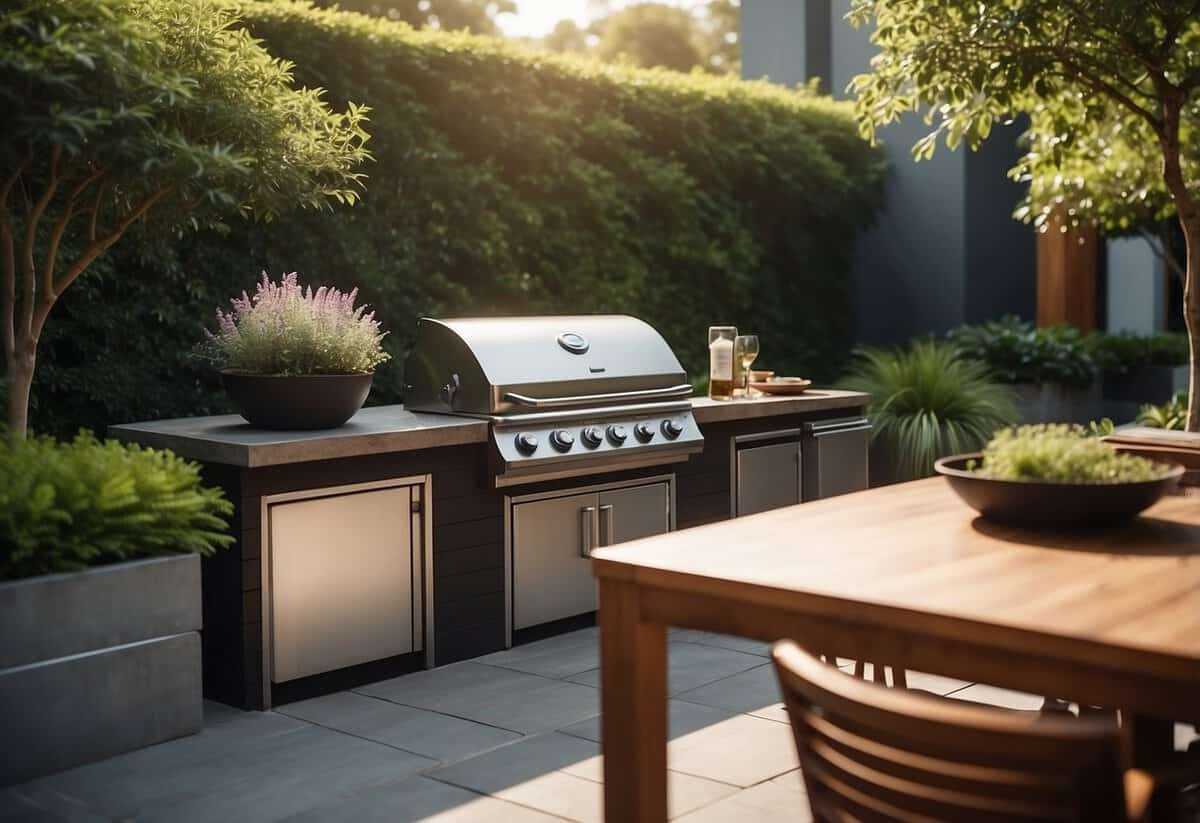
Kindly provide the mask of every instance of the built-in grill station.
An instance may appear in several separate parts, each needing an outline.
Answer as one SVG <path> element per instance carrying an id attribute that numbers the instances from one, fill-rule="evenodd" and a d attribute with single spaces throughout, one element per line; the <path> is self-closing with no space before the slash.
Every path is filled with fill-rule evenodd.
<path id="1" fill-rule="evenodd" d="M 674 475 L 669 473 L 589 485 L 587 476 L 683 462 L 703 447 L 704 438 L 694 418 L 689 398 L 694 393 L 677 358 L 662 337 L 648 324 L 629 316 L 569 316 L 557 317 L 420 320 L 415 348 L 406 365 L 407 409 L 479 417 L 490 421 L 492 483 L 498 488 L 578 477 L 575 482 L 546 491 L 505 495 L 505 640 L 511 646 L 515 633 L 596 611 L 596 592 L 588 558 L 594 548 L 668 531 L 674 527 Z"/>
<path id="2" fill-rule="evenodd" d="M 491 420 L 494 483 L 497 487 L 684 461 L 704 446 L 688 400 L 693 391 L 680 364 L 665 340 L 647 323 L 626 315 L 420 320 L 415 346 L 406 364 L 406 408 L 416 411 L 472 416 Z"/>
<path id="3" fill-rule="evenodd" d="M 819 389 L 794 398 L 759 397 L 728 403 L 693 397 L 683 369 L 662 336 L 636 318 L 619 316 L 422 320 L 406 369 L 406 404 L 366 407 L 340 430 L 277 433 L 253 429 L 234 414 L 114 426 L 111 434 L 202 461 L 206 482 L 220 486 L 235 506 L 234 545 L 203 562 L 205 696 L 251 709 L 268 707 L 477 656 L 585 622 L 597 604 L 589 556 L 594 548 L 864 488 L 867 480 L 865 394 Z"/>

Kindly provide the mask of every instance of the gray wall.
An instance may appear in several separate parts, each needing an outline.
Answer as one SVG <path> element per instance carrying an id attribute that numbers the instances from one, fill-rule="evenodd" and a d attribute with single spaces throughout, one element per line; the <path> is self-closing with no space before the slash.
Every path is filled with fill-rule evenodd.
<path id="1" fill-rule="evenodd" d="M 1111 331 L 1128 331 L 1144 334 L 1151 334 L 1167 328 L 1167 283 L 1165 266 L 1150 247 L 1149 241 L 1141 237 L 1113 238 L 1107 241 L 1106 303 L 1107 329 Z"/>
<path id="2" fill-rule="evenodd" d="M 996 128 L 980 153 L 939 148 L 931 160 L 914 163 L 910 146 L 929 129 L 914 113 L 881 131 L 880 138 L 891 166 L 886 206 L 875 227 L 860 239 L 853 276 L 858 337 L 861 342 L 880 344 L 900 343 L 920 334 L 943 331 L 960 323 L 1015 313 L 1032 318 L 1036 307 L 1036 252 L 1033 232 L 1010 217 L 1021 190 L 1004 176 L 1016 156 L 1017 127 Z M 855 30 L 844 19 L 849 0 L 741 0 L 743 77 L 764 77 L 791 85 L 811 78 L 819 65 L 828 64 L 828 90 L 843 99 L 851 77 L 867 70 L 875 50 L 865 29 Z"/>

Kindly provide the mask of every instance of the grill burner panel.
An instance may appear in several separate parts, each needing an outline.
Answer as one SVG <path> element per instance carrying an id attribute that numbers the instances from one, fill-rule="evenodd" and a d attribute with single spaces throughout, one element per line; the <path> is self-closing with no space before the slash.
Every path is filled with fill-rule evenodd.
<path id="1" fill-rule="evenodd" d="M 496 486 L 684 460 L 702 447 L 703 439 L 690 410 L 691 387 L 680 364 L 662 337 L 646 323 L 626 315 L 434 320 L 426 317 L 419 322 L 416 344 L 406 364 L 406 406 L 409 410 L 483 417 L 491 420 Z"/>

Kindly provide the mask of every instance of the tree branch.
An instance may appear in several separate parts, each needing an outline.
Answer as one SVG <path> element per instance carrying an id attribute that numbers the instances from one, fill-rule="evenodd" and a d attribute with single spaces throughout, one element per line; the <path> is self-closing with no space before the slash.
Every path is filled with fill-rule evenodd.
<path id="1" fill-rule="evenodd" d="M 37 229 L 41 216 L 58 189 L 58 166 L 61 155 L 61 145 L 55 144 L 51 149 L 49 164 L 49 175 L 45 189 L 27 216 L 23 255 L 24 278 L 23 285 L 22 320 L 21 335 L 28 336 L 33 334 L 35 286 L 37 276 L 34 255 Z"/>
<path id="2" fill-rule="evenodd" d="M 1153 232 L 1143 227 L 1138 230 L 1140 236 L 1145 239 L 1151 250 L 1179 281 L 1181 285 L 1186 282 L 1186 269 L 1169 250 L 1165 233 L 1161 230 Z"/>
<path id="3" fill-rule="evenodd" d="M 32 330 L 35 339 L 39 336 L 57 296 L 62 294 L 92 262 L 120 239 L 127 229 L 173 189 L 166 187 L 152 193 L 135 206 L 116 226 L 113 230 L 103 237 L 90 243 L 75 261 L 54 284 L 53 293 L 56 298 L 40 303 L 33 319 Z"/>
<path id="4" fill-rule="evenodd" d="M 42 301 L 49 299 L 51 302 L 58 297 L 54 290 L 54 276 L 58 251 L 62 237 L 70 221 L 77 214 L 76 202 L 85 189 L 103 174 L 102 170 L 96 169 L 74 186 L 67 196 L 63 212 L 51 231 L 46 250 L 46 261 L 43 267 L 41 282 Z"/>
<path id="5" fill-rule="evenodd" d="M 13 233 L 8 210 L 8 199 L 12 189 L 32 158 L 31 151 L 27 152 L 10 176 L 0 183 L 0 264 L 3 276 L 3 289 L 0 293 L 0 326 L 2 332 L 6 369 L 11 370 L 15 347 L 15 308 L 16 286 L 16 265 Z"/>

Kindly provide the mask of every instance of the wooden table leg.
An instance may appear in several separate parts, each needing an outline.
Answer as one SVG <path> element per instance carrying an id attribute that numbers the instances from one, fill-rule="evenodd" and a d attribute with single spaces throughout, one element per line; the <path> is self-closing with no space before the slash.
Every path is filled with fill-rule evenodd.
<path id="1" fill-rule="evenodd" d="M 666 626 L 641 622 L 637 586 L 623 581 L 600 579 L 599 584 L 599 616 L 601 659 L 602 715 L 601 722 L 604 782 L 605 820 L 611 823 L 660 823 L 667 820 L 667 707 L 667 663 Z"/>
<path id="2" fill-rule="evenodd" d="M 1127 728 L 1127 738 L 1132 748 L 1130 755 L 1134 766 L 1145 768 L 1153 768 L 1170 761 L 1174 754 L 1174 721 L 1127 712 L 1123 712 L 1122 722 Z"/>

